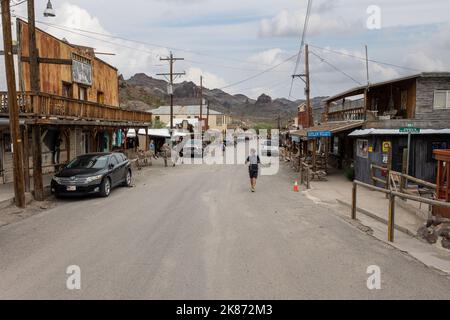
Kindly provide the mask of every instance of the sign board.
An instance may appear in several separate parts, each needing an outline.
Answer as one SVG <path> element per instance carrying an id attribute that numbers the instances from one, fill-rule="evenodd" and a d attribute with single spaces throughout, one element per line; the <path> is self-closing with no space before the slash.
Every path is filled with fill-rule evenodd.
<path id="1" fill-rule="evenodd" d="M 419 133 L 421 132 L 420 128 L 413 127 L 407 126 L 409 127 L 404 127 L 399 129 L 399 132 L 402 133 Z"/>
<path id="2" fill-rule="evenodd" d="M 327 137 L 331 137 L 332 135 L 331 131 L 308 131 L 307 133 L 307 137 L 310 138 L 316 138 Z"/>
<path id="3" fill-rule="evenodd" d="M 89 64 L 73 59 L 72 62 L 72 78 L 73 82 L 74 82 L 86 85 L 92 85 L 92 68 L 91 64 Z"/>
<path id="4" fill-rule="evenodd" d="M 384 153 L 388 153 L 390 151 L 391 147 L 391 142 L 389 141 L 384 141 L 382 144 L 382 152 Z"/>

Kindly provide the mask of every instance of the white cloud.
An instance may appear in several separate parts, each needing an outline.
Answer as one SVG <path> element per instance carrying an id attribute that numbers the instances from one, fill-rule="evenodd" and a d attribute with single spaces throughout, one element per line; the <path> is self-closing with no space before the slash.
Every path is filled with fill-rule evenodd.
<path id="1" fill-rule="evenodd" d="M 265 37 L 298 37 L 301 33 L 303 29 L 303 25 L 305 18 L 305 12 L 298 11 L 292 12 L 287 10 L 283 10 L 271 19 L 263 19 L 260 24 L 259 35 Z M 359 28 L 362 28 L 363 24 L 357 21 L 351 23 L 337 16 L 329 15 L 325 15 L 311 14 L 308 26 L 308 35 L 313 36 L 325 34 L 335 34 L 355 30 L 355 25 L 358 24 Z"/>
<path id="2" fill-rule="evenodd" d="M 252 63 L 259 64 L 264 68 L 268 68 L 266 67 L 278 64 L 282 62 L 282 56 L 283 50 L 279 48 L 274 48 L 256 54 L 250 57 L 247 61 Z"/>
<path id="3" fill-rule="evenodd" d="M 120 73 L 127 77 L 139 72 L 149 72 L 153 69 L 155 65 L 160 65 L 159 57 L 168 55 L 168 50 L 163 48 L 149 48 L 146 46 L 122 40 L 114 39 L 100 35 L 81 32 L 76 30 L 88 30 L 95 33 L 111 35 L 102 25 L 97 17 L 92 15 L 86 10 L 76 5 L 64 3 L 58 7 L 57 16 L 52 24 L 68 28 L 70 31 L 58 29 L 50 26 L 45 28 L 46 31 L 59 38 L 65 38 L 70 42 L 75 44 L 93 47 L 97 52 L 103 52 L 114 53 L 116 56 L 99 55 L 100 58 L 110 63 L 119 69 Z"/>
<path id="4" fill-rule="evenodd" d="M 206 71 L 204 71 L 198 68 L 192 67 L 186 71 L 186 76 L 183 80 L 191 81 L 197 84 L 198 86 L 200 83 L 200 76 L 203 76 L 203 86 L 207 88 L 212 89 L 223 87 L 227 84 L 226 83 L 225 80 L 216 75 Z"/>

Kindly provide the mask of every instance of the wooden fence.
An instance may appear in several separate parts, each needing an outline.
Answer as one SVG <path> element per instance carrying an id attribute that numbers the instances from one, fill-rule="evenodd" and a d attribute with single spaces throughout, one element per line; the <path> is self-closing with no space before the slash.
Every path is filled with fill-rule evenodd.
<path id="1" fill-rule="evenodd" d="M 389 199 L 388 212 L 388 242 L 394 242 L 395 211 L 395 205 L 396 197 L 430 205 L 431 206 L 436 206 L 441 207 L 450 208 L 450 203 L 436 200 L 399 192 L 388 189 L 378 187 L 355 180 L 353 182 L 352 196 L 351 217 L 354 221 L 356 219 L 357 203 L 357 187 L 359 186 L 375 191 L 385 193 Z"/>

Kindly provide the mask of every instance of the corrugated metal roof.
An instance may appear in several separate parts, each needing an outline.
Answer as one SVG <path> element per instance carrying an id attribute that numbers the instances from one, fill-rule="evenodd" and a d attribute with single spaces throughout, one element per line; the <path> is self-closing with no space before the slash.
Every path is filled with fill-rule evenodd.
<path id="1" fill-rule="evenodd" d="M 173 106 L 173 111 L 175 115 L 194 115 L 198 116 L 200 113 L 200 105 L 189 105 L 185 106 L 177 105 L 178 106 Z M 169 115 L 170 113 L 170 106 L 162 106 L 156 109 L 150 110 L 149 111 L 154 115 Z M 222 115 L 223 113 L 210 109 L 209 112 L 210 115 Z M 207 113 L 207 109 L 206 106 L 203 106 L 203 111 L 202 113 L 205 117 Z"/>
<path id="2" fill-rule="evenodd" d="M 308 128 L 295 131 L 290 135 L 306 137 L 307 136 L 307 132 L 322 131 L 331 131 L 332 133 L 336 133 L 360 127 L 363 125 L 364 121 L 338 121 L 334 122 L 328 122 Z"/>
<path id="3" fill-rule="evenodd" d="M 356 130 L 349 134 L 349 136 L 356 137 L 360 136 L 377 135 L 407 135 L 409 134 L 405 132 L 401 132 L 397 129 L 378 129 L 370 128 L 372 129 L 368 129 Z M 450 129 L 422 129 L 421 128 L 420 133 L 412 133 L 412 135 L 422 135 L 443 134 L 450 134 Z"/>

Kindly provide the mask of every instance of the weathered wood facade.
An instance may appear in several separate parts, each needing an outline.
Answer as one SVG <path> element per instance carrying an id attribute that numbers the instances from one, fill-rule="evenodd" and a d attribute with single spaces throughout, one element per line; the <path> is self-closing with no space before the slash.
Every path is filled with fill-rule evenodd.
<path id="1" fill-rule="evenodd" d="M 358 108 L 365 121 L 363 129 L 376 129 L 370 134 L 355 137 L 354 141 L 355 147 L 354 156 L 355 178 L 364 182 L 371 183 L 371 164 L 386 165 L 386 153 L 382 149 L 383 142 L 390 142 L 392 147 L 392 169 L 401 172 L 404 163 L 403 150 L 407 148 L 407 134 L 399 134 L 399 128 L 412 127 L 421 129 L 421 134 L 412 134 L 409 167 L 409 174 L 423 180 L 431 182 L 435 181 L 436 175 L 436 162 L 433 156 L 433 150 L 437 148 L 450 148 L 450 134 L 445 131 L 439 133 L 434 130 L 450 129 L 450 94 L 446 107 L 437 106 L 436 92 L 450 92 L 450 73 L 442 72 L 440 73 L 424 73 L 391 81 L 371 85 L 368 89 L 361 87 L 326 100 L 328 104 L 336 100 L 358 95 L 365 92 L 366 99 L 364 108 Z M 368 153 L 359 153 L 358 146 L 367 145 Z M 354 111 L 350 109 L 338 111 L 341 116 L 345 118 L 345 114 Z"/>
<path id="2" fill-rule="evenodd" d="M 25 178 L 28 190 L 30 187 L 30 177 L 35 174 L 34 166 L 37 168 L 37 175 L 54 172 L 55 168 L 76 156 L 84 153 L 126 148 L 126 131 L 130 128 L 148 128 L 152 120 L 152 113 L 127 110 L 119 107 L 118 70 L 96 57 L 93 49 L 68 43 L 40 30 L 36 31 L 39 67 L 40 92 L 31 92 L 28 40 L 28 24 L 18 19 L 18 53 L 19 68 L 18 72 L 19 86 L 18 100 L 24 156 Z M 9 134 L 8 95 L 4 92 L 0 92 L 0 183 L 12 182 L 12 152 Z"/>
<path id="3" fill-rule="evenodd" d="M 43 59 L 44 63 L 40 63 L 40 82 L 41 92 L 53 95 L 62 96 L 79 100 L 86 100 L 90 102 L 99 103 L 111 106 L 119 106 L 119 85 L 117 69 L 96 57 L 92 48 L 74 45 L 60 40 L 36 28 L 36 34 L 37 46 L 40 58 Z M 20 91 L 31 91 L 30 83 L 28 31 L 28 24 L 19 19 L 17 23 L 19 44 L 18 51 L 20 58 L 19 69 L 19 85 Z M 74 60 L 81 60 L 92 67 L 92 84 L 88 84 L 78 83 L 73 80 L 72 70 L 72 64 Z M 86 89 L 87 93 L 86 97 L 80 96 L 80 89 Z M 46 63 L 44 61 L 52 62 L 54 63 Z"/>

